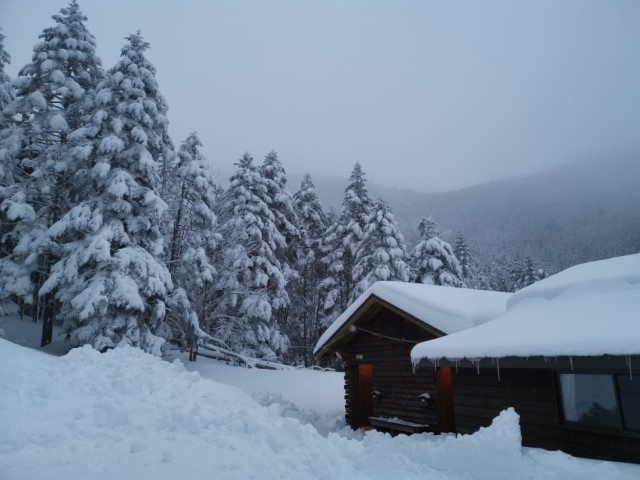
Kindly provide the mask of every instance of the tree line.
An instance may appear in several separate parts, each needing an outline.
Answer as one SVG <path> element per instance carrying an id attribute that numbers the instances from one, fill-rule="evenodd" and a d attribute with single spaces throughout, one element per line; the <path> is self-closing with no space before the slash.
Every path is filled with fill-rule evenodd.
<path id="1" fill-rule="evenodd" d="M 51 343 L 54 323 L 60 326 L 69 341 L 103 350 L 129 344 L 159 356 L 171 344 L 193 351 L 203 340 L 246 356 L 311 365 L 313 346 L 324 329 L 372 284 L 383 279 L 466 288 L 493 288 L 474 262 L 465 238 L 459 234 L 454 247 L 440 238 L 436 222 L 426 217 L 419 222 L 419 242 L 409 251 L 388 204 L 382 199 L 370 199 L 362 166 L 356 162 L 348 182 L 340 212 L 323 211 L 309 173 L 293 195 L 288 191 L 286 172 L 276 152 L 270 152 L 258 164 L 248 152 L 241 157 L 226 189 L 216 181 L 197 133 L 192 133 L 176 148 L 168 132 L 168 105 L 159 88 L 155 68 L 144 55 L 150 46 L 138 32 L 126 37 L 119 61 L 106 71 L 96 53 L 96 43 L 75 0 L 53 17 L 54 25 L 43 30 L 30 61 L 13 80 L 4 71 L 11 58 L 0 40 L 0 313 L 29 315 L 43 326 L 41 345 Z M 529 263 L 515 271 L 512 283 L 498 288 L 522 287 L 544 275 Z"/>

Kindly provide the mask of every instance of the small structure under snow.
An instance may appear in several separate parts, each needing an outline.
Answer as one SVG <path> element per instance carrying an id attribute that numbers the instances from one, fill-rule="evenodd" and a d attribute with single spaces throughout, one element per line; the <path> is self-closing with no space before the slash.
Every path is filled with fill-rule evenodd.
<path id="1" fill-rule="evenodd" d="M 509 294 L 429 285 L 397 282 L 377 282 L 360 296 L 330 327 L 319 340 L 314 352 L 316 356 L 337 355 L 345 361 L 346 421 L 352 428 L 371 427 L 398 432 L 442 431 L 454 431 L 450 368 L 426 369 L 414 373 L 409 354 L 412 348 L 419 342 L 444 336 L 480 325 L 504 312 Z"/>
<path id="2" fill-rule="evenodd" d="M 448 336 L 427 341 L 414 347 L 411 353 L 413 363 L 421 369 L 430 370 L 435 366 L 454 366 L 456 371 L 453 376 L 453 400 L 456 431 L 466 433 L 490 424 L 492 418 L 504 408 L 514 407 L 520 415 L 524 445 L 564 450 L 571 454 L 595 458 L 640 462 L 640 255 L 631 255 L 575 266 L 521 290 L 510 297 L 506 312 L 490 322 Z"/>

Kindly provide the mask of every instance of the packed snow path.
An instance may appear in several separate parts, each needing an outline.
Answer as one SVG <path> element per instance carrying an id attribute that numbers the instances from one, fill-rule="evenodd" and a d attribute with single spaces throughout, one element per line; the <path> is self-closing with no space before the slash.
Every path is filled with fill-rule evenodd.
<path id="1" fill-rule="evenodd" d="M 262 407 L 240 389 L 202 378 L 197 372 L 188 372 L 179 362 L 169 363 L 131 348 L 117 349 L 102 355 L 88 347 L 72 350 L 67 356 L 56 358 L 0 339 L 0 476 L 2 480 L 70 479 L 74 478 L 109 479 L 272 479 L 492 479 L 640 479 L 640 466 L 576 459 L 560 453 L 521 448 L 517 416 L 513 411 L 504 412 L 491 427 L 471 436 L 441 437 L 429 435 L 391 437 L 373 432 L 363 436 L 355 433 L 320 435 L 313 427 L 282 416 L 279 406 Z"/>

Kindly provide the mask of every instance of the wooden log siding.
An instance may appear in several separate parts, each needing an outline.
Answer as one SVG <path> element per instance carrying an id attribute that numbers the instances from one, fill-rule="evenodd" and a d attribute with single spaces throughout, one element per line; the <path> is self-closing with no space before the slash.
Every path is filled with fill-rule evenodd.
<path id="1" fill-rule="evenodd" d="M 346 420 L 349 425 L 357 428 L 360 418 L 354 401 L 357 395 L 357 364 L 371 364 L 373 368 L 373 389 L 381 393 L 381 397 L 373 402 L 373 417 L 397 418 L 419 424 L 429 424 L 432 430 L 437 430 L 437 417 L 434 367 L 424 367 L 414 373 L 410 357 L 410 352 L 415 343 L 436 338 L 413 323 L 406 320 L 400 315 L 383 307 L 356 325 L 361 328 L 390 337 L 410 340 L 412 343 L 382 338 L 360 330 L 349 341 L 341 350 L 345 364 L 345 386 Z M 429 393 L 433 399 L 428 406 L 419 400 L 419 395 Z M 362 354 L 362 358 L 355 357 Z"/>
<path id="2" fill-rule="evenodd" d="M 544 448 L 551 450 L 562 450 L 572 455 L 593 458 L 640 463 L 640 437 L 588 431 L 561 424 L 558 399 L 556 393 L 554 369 L 500 369 L 500 381 L 495 367 L 483 367 L 479 374 L 475 368 L 465 368 L 453 369 L 454 410 L 457 433 L 473 433 L 481 427 L 489 426 L 493 418 L 506 408 L 513 407 L 520 416 L 520 422 L 524 446 Z"/>

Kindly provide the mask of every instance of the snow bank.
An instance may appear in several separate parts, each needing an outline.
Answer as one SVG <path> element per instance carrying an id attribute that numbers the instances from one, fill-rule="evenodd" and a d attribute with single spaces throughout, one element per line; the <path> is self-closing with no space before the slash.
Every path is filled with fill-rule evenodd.
<path id="1" fill-rule="evenodd" d="M 159 480 L 216 478 L 221 479 L 410 479 L 446 479 L 517 480 L 526 478 L 628 480 L 640 477 L 640 466 L 580 460 L 562 454 L 520 449 L 517 417 L 513 411 L 504 412 L 490 427 L 470 436 L 437 436 L 429 434 L 393 437 L 379 433 L 322 436 L 312 427 L 292 418 L 284 418 L 279 407 L 262 407 L 239 389 L 201 378 L 200 374 L 186 371 L 180 362 L 169 363 L 131 348 L 121 348 L 102 354 L 88 347 L 73 350 L 65 357 L 57 358 L 0 340 L 0 479 L 18 480 L 89 478 L 96 480 L 141 478 Z"/>
<path id="2" fill-rule="evenodd" d="M 317 342 L 314 353 L 316 353 L 346 324 L 349 319 L 368 298 L 373 295 L 391 304 L 429 325 L 447 334 L 456 332 L 470 328 L 488 321 L 496 317 L 504 312 L 509 294 L 504 293 L 420 284 L 386 281 L 388 282 L 377 282 L 367 290 L 346 310 L 334 321 Z"/>
<path id="3" fill-rule="evenodd" d="M 483 325 L 445 337 L 419 344 L 412 350 L 411 356 L 414 364 L 425 358 L 434 360 L 445 357 L 450 359 L 519 356 L 570 356 L 637 355 L 640 351 L 640 255 L 631 255 L 576 266 L 532 285 L 516 293 L 509 299 L 507 313 Z"/>

